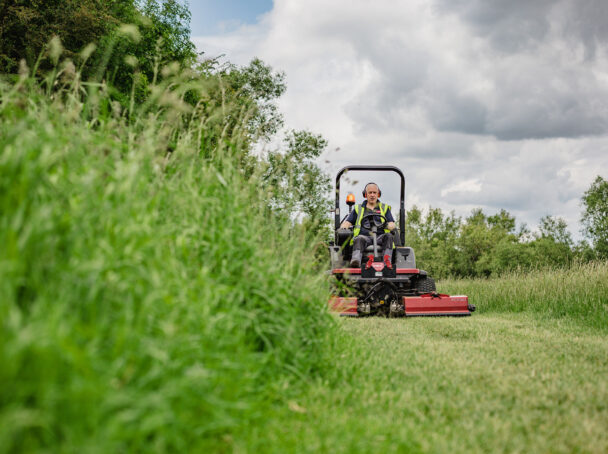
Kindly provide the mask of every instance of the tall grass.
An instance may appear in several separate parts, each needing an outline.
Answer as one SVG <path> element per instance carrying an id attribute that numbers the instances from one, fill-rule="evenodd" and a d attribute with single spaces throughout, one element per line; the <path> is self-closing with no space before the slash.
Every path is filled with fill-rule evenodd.
<path id="1" fill-rule="evenodd" d="M 497 278 L 481 279 L 446 280 L 438 282 L 438 290 L 454 294 L 467 294 L 481 312 L 529 312 L 551 318 L 562 318 L 576 320 L 588 326 L 604 331 L 608 331 L 608 263 L 603 262 L 575 264 L 568 268 L 509 273 Z"/>
<path id="2" fill-rule="evenodd" d="M 245 173 L 238 163 L 243 161 L 242 148 L 247 111 L 235 120 L 230 106 L 220 105 L 213 112 L 184 104 L 183 96 L 188 90 L 206 94 L 208 82 L 166 76 L 164 84 L 153 87 L 149 103 L 126 110 L 112 102 L 103 85 L 85 85 L 75 73 L 64 77 L 57 70 L 45 84 L 55 88 L 46 92 L 24 74 L 16 85 L 0 85 L 0 452 L 99 452 L 142 451 L 181 452 L 223 447 L 231 434 L 263 415 L 264 403 L 282 399 L 276 390 L 321 371 L 333 322 L 324 309 L 327 290 L 304 236 L 293 232 L 288 218 L 271 212 L 254 168 Z M 211 150 L 205 137 L 230 129 L 234 132 L 220 136 Z"/>

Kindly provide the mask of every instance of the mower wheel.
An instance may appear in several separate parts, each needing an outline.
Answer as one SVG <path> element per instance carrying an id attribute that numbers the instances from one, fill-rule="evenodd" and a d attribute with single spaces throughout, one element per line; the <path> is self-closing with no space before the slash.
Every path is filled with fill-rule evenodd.
<path id="1" fill-rule="evenodd" d="M 435 281 L 431 278 L 426 276 L 425 277 L 419 276 L 415 285 L 415 287 L 419 294 L 424 294 L 434 292 L 436 291 Z"/>

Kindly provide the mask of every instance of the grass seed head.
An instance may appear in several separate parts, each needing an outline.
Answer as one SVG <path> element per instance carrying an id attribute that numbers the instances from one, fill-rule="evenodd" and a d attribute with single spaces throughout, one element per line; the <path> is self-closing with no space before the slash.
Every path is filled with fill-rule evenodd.
<path id="1" fill-rule="evenodd" d="M 86 61 L 93 53 L 96 49 L 97 48 L 96 44 L 92 43 L 88 43 L 83 49 L 80 53 L 80 56 L 83 61 Z"/>
<path id="2" fill-rule="evenodd" d="M 119 27 L 118 32 L 121 35 L 127 37 L 136 43 L 138 43 L 141 39 L 141 35 L 137 26 L 133 24 L 124 24 Z"/>
<path id="3" fill-rule="evenodd" d="M 55 35 L 50 39 L 48 46 L 48 53 L 50 58 L 55 66 L 58 62 L 59 58 L 63 52 L 63 47 L 61 41 L 59 37 Z"/>

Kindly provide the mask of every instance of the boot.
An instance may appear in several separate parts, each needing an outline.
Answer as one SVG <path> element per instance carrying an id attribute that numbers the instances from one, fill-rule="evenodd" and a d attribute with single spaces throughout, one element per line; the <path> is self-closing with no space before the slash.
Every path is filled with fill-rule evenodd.
<path id="1" fill-rule="evenodd" d="M 374 256 L 369 254 L 368 259 L 365 269 L 367 269 L 371 268 L 372 264 L 374 260 Z"/>
<path id="2" fill-rule="evenodd" d="M 393 269 L 392 262 L 391 264 L 391 259 L 389 255 L 384 255 L 384 262 L 385 266 L 389 269 Z"/>
<path id="3" fill-rule="evenodd" d="M 362 254 L 361 251 L 357 250 L 353 252 L 352 257 L 349 266 L 351 268 L 360 268 L 361 264 L 361 258 Z"/>

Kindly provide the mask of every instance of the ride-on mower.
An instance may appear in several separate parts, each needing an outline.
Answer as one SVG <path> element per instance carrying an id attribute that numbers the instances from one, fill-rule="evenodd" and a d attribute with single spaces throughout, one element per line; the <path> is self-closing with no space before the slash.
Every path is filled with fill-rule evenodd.
<path id="1" fill-rule="evenodd" d="M 363 166 L 353 165 L 342 168 L 336 177 L 335 224 L 335 239 L 330 245 L 331 273 L 336 280 L 335 291 L 329 302 L 330 310 L 344 316 L 356 317 L 360 316 L 381 315 L 392 317 L 405 316 L 468 316 L 475 310 L 475 306 L 468 304 L 468 296 L 452 296 L 437 293 L 434 280 L 423 270 L 416 268 L 415 256 L 413 248 L 405 246 L 405 178 L 401 170 L 393 166 Z M 352 251 L 353 229 L 340 228 L 341 221 L 340 216 L 340 180 L 344 173 L 351 171 L 384 171 L 397 173 L 401 179 L 400 190 L 399 227 L 393 231 L 395 247 L 391 259 L 392 268 L 385 265 L 383 257 L 376 240 L 377 234 L 383 233 L 387 223 L 386 219 L 381 213 L 364 215 L 361 220 L 361 226 L 371 232 L 372 245 L 366 248 L 360 268 L 349 268 Z M 355 203 L 354 194 L 349 194 L 346 201 L 351 212 Z"/>

